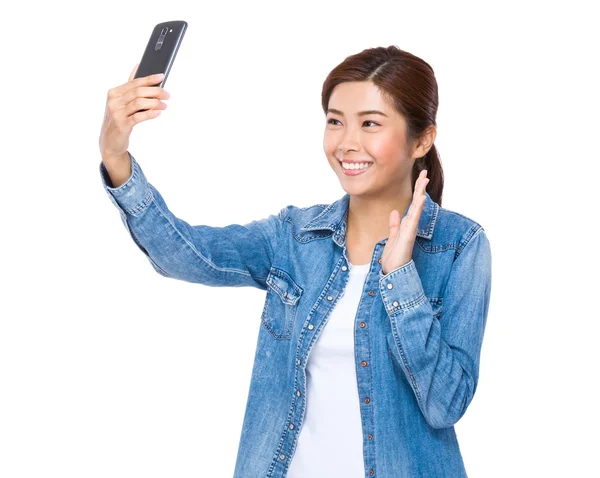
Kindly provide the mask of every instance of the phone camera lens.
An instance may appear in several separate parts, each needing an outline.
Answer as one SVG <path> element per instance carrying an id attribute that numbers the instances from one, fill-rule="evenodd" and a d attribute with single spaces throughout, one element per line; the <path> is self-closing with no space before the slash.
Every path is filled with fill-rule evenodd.
<path id="1" fill-rule="evenodd" d="M 168 28 L 163 28 L 161 32 L 161 35 L 165 35 L 168 31 Z"/>

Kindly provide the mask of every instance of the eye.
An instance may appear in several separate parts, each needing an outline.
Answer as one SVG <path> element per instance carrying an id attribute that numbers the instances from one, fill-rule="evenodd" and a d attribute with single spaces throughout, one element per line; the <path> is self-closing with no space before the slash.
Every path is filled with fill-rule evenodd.
<path id="1" fill-rule="evenodd" d="M 380 126 L 379 124 L 373 121 L 367 120 L 363 122 L 363 124 L 368 123 L 374 123 L 372 124 L 376 126 Z M 335 121 L 339 122 L 339 121 L 333 118 L 332 118 L 327 121 L 328 124 L 336 124 L 331 122 Z"/>

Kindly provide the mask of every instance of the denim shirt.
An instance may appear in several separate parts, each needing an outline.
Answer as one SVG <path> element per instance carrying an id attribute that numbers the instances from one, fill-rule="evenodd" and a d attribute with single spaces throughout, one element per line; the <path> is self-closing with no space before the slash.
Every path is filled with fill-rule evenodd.
<path id="1" fill-rule="evenodd" d="M 491 247 L 482 226 L 463 215 L 441 208 L 427 193 L 410 262 L 383 274 L 380 260 L 387 238 L 376 243 L 354 323 L 355 355 L 358 395 L 346 398 L 359 401 L 362 420 L 364 475 L 385 478 L 455 478 L 467 476 L 454 427 L 473 399 L 478 381 L 480 356 L 491 291 Z M 104 165 L 100 162 L 101 181 L 130 235 L 156 271 L 165 277 L 216 287 L 254 287 L 267 292 L 260 318 L 257 346 L 233 478 L 285 477 L 294 453 L 306 409 L 306 364 L 310 352 L 349 280 L 349 262 L 346 245 L 349 194 L 330 204 L 319 204 L 303 208 L 288 205 L 273 215 L 247 223 L 216 227 L 190 224 L 172 214 L 162 196 L 148 181 L 131 153 L 132 171 L 129 180 L 114 189 Z"/>

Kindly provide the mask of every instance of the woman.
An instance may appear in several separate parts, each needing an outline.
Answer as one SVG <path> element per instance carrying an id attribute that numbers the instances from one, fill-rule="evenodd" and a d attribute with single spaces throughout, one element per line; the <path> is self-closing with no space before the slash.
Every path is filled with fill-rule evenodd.
<path id="1" fill-rule="evenodd" d="M 106 114 L 100 139 L 102 182 L 132 237 L 157 272 L 167 277 L 212 286 L 251 286 L 267 291 L 235 470 L 234 478 L 283 477 L 467 477 L 454 428 L 473 398 L 477 386 L 480 354 L 491 291 L 491 247 L 482 226 L 465 216 L 442 208 L 443 171 L 434 144 L 438 103 L 437 84 L 431 66 L 413 55 L 392 46 L 368 49 L 347 58 L 330 73 L 323 86 L 322 104 L 326 117 L 324 151 L 346 194 L 334 203 L 301 208 L 290 205 L 267 217 L 244 225 L 234 224 L 224 227 L 192 226 L 170 212 L 162 196 L 147 180 L 135 158 L 127 151 L 129 135 L 134 124 L 158 116 L 167 96 L 155 77 L 133 79 L 109 91 Z"/>

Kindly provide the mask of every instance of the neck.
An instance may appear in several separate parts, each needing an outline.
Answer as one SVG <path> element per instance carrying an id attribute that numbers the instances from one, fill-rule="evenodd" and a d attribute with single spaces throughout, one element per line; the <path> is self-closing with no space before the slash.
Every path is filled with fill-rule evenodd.
<path id="1" fill-rule="evenodd" d="M 347 236 L 352 240 L 357 241 L 362 244 L 374 244 L 389 237 L 389 217 L 393 209 L 397 209 L 401 220 L 406 209 L 412 201 L 413 192 L 408 190 L 390 197 L 380 196 L 376 197 L 350 196 L 347 226 Z"/>

